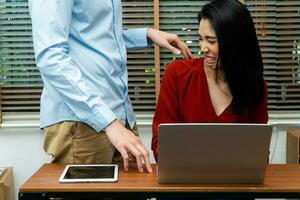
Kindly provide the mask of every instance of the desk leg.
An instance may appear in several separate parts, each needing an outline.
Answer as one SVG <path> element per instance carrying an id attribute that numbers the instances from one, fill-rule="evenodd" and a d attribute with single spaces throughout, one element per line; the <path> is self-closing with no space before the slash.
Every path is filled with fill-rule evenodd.
<path id="1" fill-rule="evenodd" d="M 46 194 L 47 193 L 24 193 L 20 192 L 18 196 L 18 199 L 21 200 L 44 200 L 49 199 Z"/>

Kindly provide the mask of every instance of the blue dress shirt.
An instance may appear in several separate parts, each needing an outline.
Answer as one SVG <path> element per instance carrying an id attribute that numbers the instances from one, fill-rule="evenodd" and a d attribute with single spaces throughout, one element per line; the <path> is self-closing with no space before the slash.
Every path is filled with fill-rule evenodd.
<path id="1" fill-rule="evenodd" d="M 99 132 L 115 119 L 119 119 L 121 123 L 126 124 L 126 119 L 132 128 L 136 120 L 128 94 L 128 77 L 126 63 L 126 49 L 136 49 L 148 47 L 145 28 L 137 29 L 132 29 L 123 31 L 122 24 L 122 11 L 121 0 L 29 0 L 29 7 L 32 20 L 33 40 L 37 66 L 40 71 L 44 86 L 41 98 L 41 107 L 40 126 L 45 127 L 63 121 L 77 121 L 85 123 L 89 125 Z"/>

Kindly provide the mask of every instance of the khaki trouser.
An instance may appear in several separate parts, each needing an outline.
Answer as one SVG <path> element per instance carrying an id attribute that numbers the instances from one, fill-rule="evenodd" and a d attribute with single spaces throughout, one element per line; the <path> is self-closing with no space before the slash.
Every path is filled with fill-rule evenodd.
<path id="1" fill-rule="evenodd" d="M 98 164 L 119 163 L 123 161 L 122 157 L 108 139 L 107 135 L 102 131 L 98 133 L 93 129 L 86 124 L 80 122 L 76 122 L 64 121 L 44 128 L 44 149 L 47 154 L 52 155 L 53 158 L 51 162 L 54 163 L 77 164 Z M 132 130 L 134 134 L 138 135 L 138 131 L 136 125 L 135 125 Z M 125 128 L 129 128 L 128 124 Z"/>

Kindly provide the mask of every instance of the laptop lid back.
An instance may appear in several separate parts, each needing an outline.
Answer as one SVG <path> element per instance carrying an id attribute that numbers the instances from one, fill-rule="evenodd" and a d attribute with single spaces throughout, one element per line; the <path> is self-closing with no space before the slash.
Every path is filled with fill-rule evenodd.
<path id="1" fill-rule="evenodd" d="M 161 183 L 262 183 L 264 179 L 269 153 L 269 148 L 272 131 L 272 126 L 261 124 L 202 124 L 198 123 L 188 124 L 178 124 L 161 124 L 159 127 L 158 152 L 159 150 L 158 163 L 158 182 Z"/>

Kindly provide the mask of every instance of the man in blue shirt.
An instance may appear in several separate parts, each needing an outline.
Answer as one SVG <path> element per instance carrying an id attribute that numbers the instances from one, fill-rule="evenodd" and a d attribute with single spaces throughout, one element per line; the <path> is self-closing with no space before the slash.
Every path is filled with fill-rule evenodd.
<path id="1" fill-rule="evenodd" d="M 148 47 L 148 40 L 177 54 L 183 53 L 186 58 L 193 57 L 187 47 L 176 35 L 149 28 L 132 29 L 123 31 L 122 26 L 122 11 L 121 0 L 29 0 L 29 7 L 32 20 L 33 40 L 37 66 L 40 70 L 44 85 L 41 101 L 41 109 L 40 124 L 45 133 L 44 150 L 53 156 L 52 162 L 67 163 L 106 163 L 113 162 L 117 149 L 123 158 L 125 170 L 128 170 L 130 156 L 136 161 L 139 172 L 143 171 L 142 161 L 144 161 L 148 172 L 152 172 L 148 151 L 140 139 L 134 133 L 136 120 L 128 94 L 128 79 L 126 63 L 126 49 L 136 49 Z"/>

